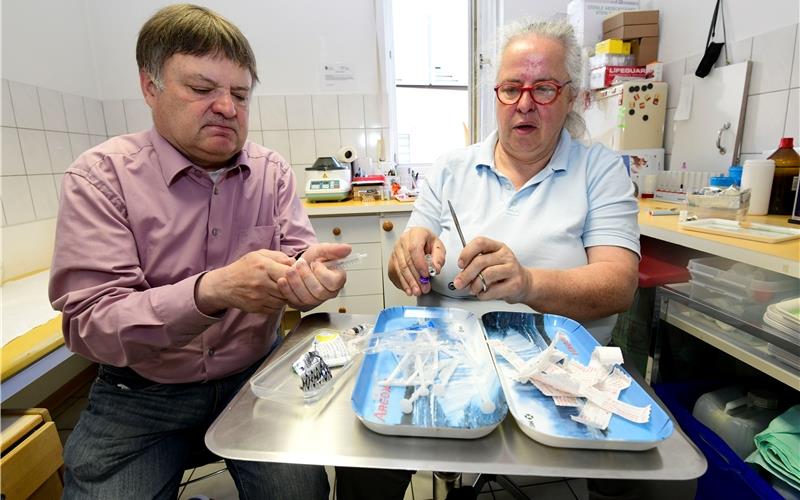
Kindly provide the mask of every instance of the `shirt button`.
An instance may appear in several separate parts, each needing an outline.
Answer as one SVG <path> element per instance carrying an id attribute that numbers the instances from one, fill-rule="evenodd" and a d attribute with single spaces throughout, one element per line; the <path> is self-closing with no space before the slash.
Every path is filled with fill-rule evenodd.
<path id="1" fill-rule="evenodd" d="M 215 186 L 213 190 L 213 194 L 216 195 L 220 194 L 219 193 L 219 187 L 217 186 Z"/>
<path id="2" fill-rule="evenodd" d="M 220 231 L 219 230 L 218 228 L 213 228 L 211 232 L 212 236 L 216 237 L 217 236 L 218 236 Z"/>
<path id="3" fill-rule="evenodd" d="M 213 357 L 215 352 L 213 348 L 209 348 L 207 351 L 208 357 Z"/>

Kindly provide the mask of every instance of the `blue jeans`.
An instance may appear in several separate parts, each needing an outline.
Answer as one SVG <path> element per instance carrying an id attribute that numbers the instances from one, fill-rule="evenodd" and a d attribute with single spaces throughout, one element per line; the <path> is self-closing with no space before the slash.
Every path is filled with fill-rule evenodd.
<path id="1" fill-rule="evenodd" d="M 64 449 L 65 481 L 64 498 L 121 499 L 175 499 L 185 469 L 195 465 L 198 457 L 215 458 L 204 445 L 204 434 L 210 425 L 262 362 L 258 362 L 241 373 L 208 383 L 160 384 L 145 379 L 129 369 L 101 365 L 89 396 L 89 406 L 83 412 Z M 328 499 L 329 485 L 323 466 L 317 466 L 254 462 L 226 459 L 225 461 L 242 499 L 274 500 L 297 499 Z"/>

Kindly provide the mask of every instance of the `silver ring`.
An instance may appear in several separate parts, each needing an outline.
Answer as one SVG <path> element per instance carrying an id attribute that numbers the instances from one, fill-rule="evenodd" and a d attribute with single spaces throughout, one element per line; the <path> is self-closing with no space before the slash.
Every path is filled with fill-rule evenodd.
<path id="1" fill-rule="evenodd" d="M 482 292 L 480 293 L 485 293 L 488 289 L 488 287 L 484 278 L 482 274 L 479 271 L 478 276 L 480 279 L 482 286 Z"/>

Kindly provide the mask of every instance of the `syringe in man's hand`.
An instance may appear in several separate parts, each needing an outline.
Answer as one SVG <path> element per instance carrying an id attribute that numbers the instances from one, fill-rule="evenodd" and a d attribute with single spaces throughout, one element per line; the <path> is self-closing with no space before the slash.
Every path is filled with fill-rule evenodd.
<path id="1" fill-rule="evenodd" d="M 319 262 L 324 265 L 329 269 L 350 270 L 365 260 L 367 256 L 367 253 L 352 253 L 346 258 Z"/>

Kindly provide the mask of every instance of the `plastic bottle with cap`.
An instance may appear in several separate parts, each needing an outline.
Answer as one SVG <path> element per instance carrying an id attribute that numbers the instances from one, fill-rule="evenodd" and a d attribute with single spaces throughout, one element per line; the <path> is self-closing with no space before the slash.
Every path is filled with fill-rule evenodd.
<path id="1" fill-rule="evenodd" d="M 800 173 L 800 155 L 795 151 L 792 137 L 785 137 L 780 140 L 779 148 L 767 158 L 775 161 L 775 170 L 770 195 L 769 207 L 768 211 L 770 214 L 787 215 L 792 213 L 793 204 L 798 185 L 798 177 Z"/>

